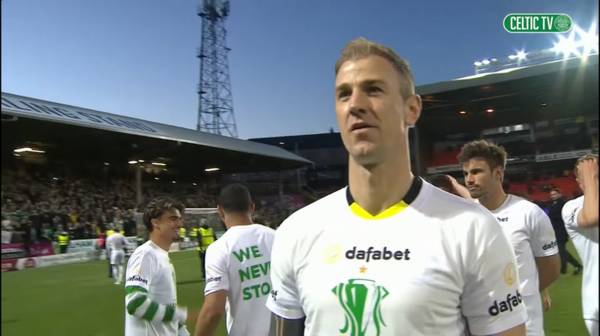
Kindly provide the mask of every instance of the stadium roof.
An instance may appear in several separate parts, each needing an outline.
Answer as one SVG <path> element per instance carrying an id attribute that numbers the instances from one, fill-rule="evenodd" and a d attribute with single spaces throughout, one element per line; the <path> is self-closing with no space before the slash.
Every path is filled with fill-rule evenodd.
<path id="1" fill-rule="evenodd" d="M 131 160 L 160 161 L 181 172 L 195 175 L 207 168 L 218 167 L 223 172 L 239 172 L 287 169 L 300 167 L 311 163 L 311 161 L 278 147 L 159 123 L 31 98 L 3 92 L 1 96 L 3 157 L 12 154 L 12 149 L 23 146 L 35 146 L 47 151 L 49 156 L 62 159 L 71 158 L 83 161 L 113 162 L 126 163 Z"/>
<path id="2" fill-rule="evenodd" d="M 571 117 L 598 118 L 598 55 L 590 55 L 586 59 L 574 58 L 525 67 L 504 70 L 494 73 L 480 74 L 443 82 L 419 86 L 415 89 L 423 98 L 423 111 L 418 124 L 419 131 L 431 135 L 441 137 L 447 134 L 473 131 L 502 126 Z M 489 108 L 492 112 L 486 112 Z"/>

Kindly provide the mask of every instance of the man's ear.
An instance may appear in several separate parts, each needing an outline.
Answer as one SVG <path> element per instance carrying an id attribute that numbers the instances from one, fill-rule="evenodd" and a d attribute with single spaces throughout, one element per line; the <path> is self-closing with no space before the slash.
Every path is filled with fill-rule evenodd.
<path id="1" fill-rule="evenodd" d="M 498 180 L 502 181 L 504 180 L 504 168 L 502 167 L 496 167 L 494 170 L 494 174 Z"/>
<path id="2" fill-rule="evenodd" d="M 220 219 L 224 222 L 225 222 L 225 214 L 224 209 L 220 206 L 218 204 L 217 209 Z"/>
<path id="3" fill-rule="evenodd" d="M 407 108 L 405 115 L 405 124 L 410 127 L 415 126 L 420 116 L 422 108 L 422 101 L 420 95 L 414 94 L 407 98 L 405 104 Z"/>

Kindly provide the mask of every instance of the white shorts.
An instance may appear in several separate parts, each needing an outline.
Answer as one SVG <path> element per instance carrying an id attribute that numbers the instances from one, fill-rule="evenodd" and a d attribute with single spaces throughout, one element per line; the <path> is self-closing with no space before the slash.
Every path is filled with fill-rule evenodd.
<path id="1" fill-rule="evenodd" d="M 523 302 L 524 302 L 528 317 L 526 323 L 527 336 L 544 336 L 543 310 L 542 306 L 541 297 L 540 293 L 539 295 L 523 296 Z"/>
<path id="2" fill-rule="evenodd" d="M 124 262 L 125 253 L 124 250 L 112 250 L 111 253 L 110 263 L 114 265 L 115 264 L 123 264 Z"/>

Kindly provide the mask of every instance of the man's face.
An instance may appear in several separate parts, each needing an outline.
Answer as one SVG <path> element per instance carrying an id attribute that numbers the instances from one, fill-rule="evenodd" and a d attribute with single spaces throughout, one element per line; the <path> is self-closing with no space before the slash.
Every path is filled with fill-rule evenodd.
<path id="1" fill-rule="evenodd" d="M 555 201 L 561 198 L 562 196 L 562 194 L 561 193 L 554 190 L 553 189 L 550 193 L 550 198 L 554 201 Z"/>
<path id="2" fill-rule="evenodd" d="M 463 165 L 463 171 L 465 179 L 465 184 L 472 198 L 478 199 L 488 194 L 494 186 L 502 185 L 502 173 L 500 168 L 491 169 L 487 161 L 481 158 L 472 158 Z"/>
<path id="3" fill-rule="evenodd" d="M 173 241 L 179 238 L 179 230 L 182 226 L 183 222 L 182 217 L 178 209 L 171 209 L 166 211 L 159 217 L 152 220 L 153 226 L 153 230 L 160 234 L 163 237 Z"/>
<path id="4" fill-rule="evenodd" d="M 414 95 L 406 100 L 402 97 L 400 89 L 400 76 L 390 62 L 380 56 L 369 56 L 361 59 L 345 61 L 341 66 L 336 77 L 336 93 L 335 105 L 337 118 L 343 142 L 351 157 L 361 164 L 377 164 L 384 161 L 388 152 L 398 155 L 398 149 L 406 138 L 407 126 L 416 124 L 421 108 L 421 102 L 419 97 Z"/>

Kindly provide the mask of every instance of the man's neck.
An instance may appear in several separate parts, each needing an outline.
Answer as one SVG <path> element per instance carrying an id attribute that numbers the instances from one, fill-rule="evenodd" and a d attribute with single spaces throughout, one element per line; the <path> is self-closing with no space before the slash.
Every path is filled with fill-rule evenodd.
<path id="1" fill-rule="evenodd" d="M 172 240 L 168 240 L 161 237 L 157 234 L 152 234 L 155 232 L 151 232 L 150 236 L 150 240 L 155 244 L 167 252 L 168 252 L 172 243 Z"/>
<path id="2" fill-rule="evenodd" d="M 357 203 L 370 214 L 375 215 L 380 213 L 391 206 L 401 201 L 408 191 L 413 180 L 413 176 L 410 170 L 410 164 L 399 159 L 375 166 L 371 167 L 362 166 L 351 158 L 349 159 L 349 186 L 351 194 L 355 201 Z"/>
<path id="3" fill-rule="evenodd" d="M 504 191 L 501 187 L 494 191 L 489 193 L 484 196 L 479 198 L 479 203 L 489 210 L 493 211 L 499 208 L 505 201 L 508 195 Z"/>
<path id="4" fill-rule="evenodd" d="M 224 222 L 227 229 L 228 229 L 235 226 L 240 226 L 253 224 L 252 218 L 250 214 L 228 214 L 225 221 Z"/>

